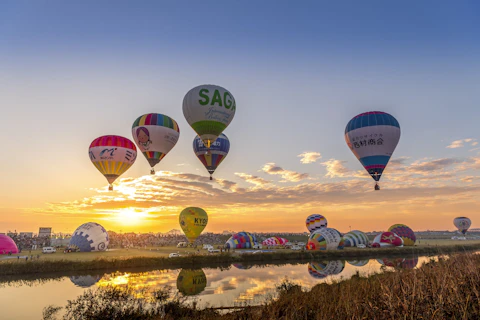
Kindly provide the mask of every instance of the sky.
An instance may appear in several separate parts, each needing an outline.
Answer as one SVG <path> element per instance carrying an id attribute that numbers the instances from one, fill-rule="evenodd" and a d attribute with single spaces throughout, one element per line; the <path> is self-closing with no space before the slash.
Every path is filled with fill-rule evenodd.
<path id="1" fill-rule="evenodd" d="M 344 232 L 355 229 L 366 231 L 385 230 L 394 223 L 405 223 L 415 230 L 453 230 L 453 217 L 466 215 L 472 219 L 472 228 L 480 227 L 480 136 L 478 126 L 480 115 L 480 20 L 480 4 L 475 1 L 411 1 L 394 3 L 382 1 L 208 1 L 84 1 L 80 2 L 19 0 L 0 3 L 0 90 L 2 153 L 0 160 L 0 231 L 37 231 L 39 227 L 52 227 L 55 232 L 72 232 L 78 225 L 93 220 L 116 232 L 164 232 L 178 228 L 178 213 L 187 206 L 203 207 L 210 215 L 206 231 L 305 232 L 305 217 L 316 212 L 327 217 L 330 226 Z M 136 117 L 149 112 L 163 113 L 178 121 L 181 139 L 156 168 L 157 174 L 151 177 L 146 159 L 140 154 L 133 166 L 114 184 L 115 191 L 108 193 L 106 180 L 91 163 L 87 151 L 91 141 L 101 135 L 116 134 L 132 139 L 131 126 Z M 231 150 L 211 180 L 191 149 L 195 134 L 182 115 L 182 99 L 191 88 L 203 84 L 215 84 L 227 88 L 235 97 L 237 108 L 235 117 L 224 133 L 230 138 Z M 371 179 L 345 143 L 344 128 L 350 119 L 360 113 L 373 110 L 388 112 L 398 120 L 403 134 L 381 181 L 382 191 L 374 191 Z"/>

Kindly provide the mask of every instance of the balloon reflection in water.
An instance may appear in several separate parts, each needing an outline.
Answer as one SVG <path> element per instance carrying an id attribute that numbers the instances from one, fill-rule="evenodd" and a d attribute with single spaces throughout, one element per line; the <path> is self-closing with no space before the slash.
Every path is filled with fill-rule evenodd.
<path id="1" fill-rule="evenodd" d="M 177 278 L 177 288 L 182 294 L 186 296 L 197 295 L 202 292 L 205 288 L 207 283 L 206 275 L 202 269 L 190 270 L 192 269 L 182 269 L 179 274 Z"/>
<path id="2" fill-rule="evenodd" d="M 416 267 L 418 263 L 418 257 L 412 257 L 408 258 L 389 258 L 377 259 L 378 262 L 383 265 L 390 267 L 398 268 L 403 269 L 412 269 Z"/>
<path id="3" fill-rule="evenodd" d="M 244 270 L 252 268 L 252 265 L 245 265 L 241 263 L 233 263 L 235 264 L 231 264 L 238 269 L 242 269 Z"/>
<path id="4" fill-rule="evenodd" d="M 368 264 L 369 260 L 354 260 L 350 261 L 347 261 L 350 265 L 358 267 L 360 267 L 364 266 Z"/>
<path id="5" fill-rule="evenodd" d="M 340 274 L 343 270 L 345 266 L 345 261 L 339 260 L 329 261 L 312 262 L 308 264 L 308 271 L 311 276 L 315 278 L 320 279 L 324 278 L 330 275 L 335 275 Z"/>
<path id="6" fill-rule="evenodd" d="M 70 280 L 77 286 L 83 288 L 88 288 L 96 284 L 101 278 L 101 276 L 97 275 L 94 276 L 90 275 L 86 275 L 84 276 L 74 276 L 70 277 Z"/>

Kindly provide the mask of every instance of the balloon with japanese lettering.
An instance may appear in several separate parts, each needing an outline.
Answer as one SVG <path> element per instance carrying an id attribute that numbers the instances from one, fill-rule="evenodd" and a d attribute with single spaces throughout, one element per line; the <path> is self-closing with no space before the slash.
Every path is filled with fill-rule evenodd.
<path id="1" fill-rule="evenodd" d="M 399 236 L 392 232 L 385 232 L 378 234 L 374 239 L 372 245 L 372 247 L 378 248 L 381 247 L 403 247 L 403 240 Z"/>
<path id="2" fill-rule="evenodd" d="M 343 248 L 343 238 L 340 233 L 336 230 L 331 228 L 322 228 L 322 229 L 315 231 L 310 235 L 306 248 L 308 250 L 335 250 Z"/>
<path id="3" fill-rule="evenodd" d="M 467 217 L 456 217 L 454 220 L 454 224 L 457 229 L 464 235 L 466 234 L 471 225 L 471 220 Z"/>
<path id="4" fill-rule="evenodd" d="M 388 230 L 389 231 L 394 233 L 400 237 L 401 237 L 404 243 L 404 246 L 414 246 L 414 245 L 416 241 L 416 236 L 413 230 L 407 226 L 403 224 L 396 224 L 391 226 Z"/>
<path id="5" fill-rule="evenodd" d="M 182 269 L 179 274 L 177 278 L 177 290 L 185 296 L 191 296 L 200 294 L 206 287 L 207 283 L 207 279 L 205 274 L 202 269 L 194 269 L 196 270 L 188 269 Z"/>
<path id="6" fill-rule="evenodd" d="M 193 149 L 195 153 L 198 158 L 202 163 L 210 174 L 210 180 L 212 180 L 212 175 L 223 160 L 224 160 L 228 153 L 230 148 L 230 144 L 229 140 L 226 135 L 222 133 L 208 149 L 198 135 L 193 142 Z"/>
<path id="7" fill-rule="evenodd" d="M 370 243 L 366 234 L 359 230 L 353 230 L 343 235 L 345 242 L 345 247 L 356 247 L 360 244 L 362 244 L 366 246 Z"/>
<path id="8" fill-rule="evenodd" d="M 306 226 L 310 233 L 311 233 L 322 228 L 326 228 L 328 224 L 327 220 L 323 215 L 317 214 L 313 214 L 309 216 L 308 216 L 306 220 Z"/>
<path id="9" fill-rule="evenodd" d="M 242 231 L 232 235 L 227 241 L 224 246 L 225 248 L 230 249 L 250 249 L 254 247 L 254 246 L 258 244 L 257 240 L 254 234 Z"/>
<path id="10" fill-rule="evenodd" d="M 326 278 L 327 276 L 340 274 L 344 269 L 345 265 L 345 261 L 339 260 L 331 260 L 333 261 L 328 261 L 310 262 L 308 265 L 308 271 L 311 276 L 318 279 Z"/>
<path id="11" fill-rule="evenodd" d="M 200 85 L 188 91 L 183 100 L 183 112 L 187 121 L 203 142 L 206 148 L 210 148 L 215 141 L 231 122 L 235 114 L 236 108 L 236 103 L 232 94 L 226 89 L 222 87 L 214 85 Z"/>
<path id="12" fill-rule="evenodd" d="M 190 243 L 194 243 L 206 226 L 208 222 L 208 216 L 205 210 L 201 208 L 195 207 L 189 207 L 182 210 L 179 216 L 179 222 L 182 229 L 189 242 Z"/>
<path id="13" fill-rule="evenodd" d="M 89 147 L 89 157 L 94 166 L 102 173 L 109 183 L 109 191 L 113 190 L 113 182 L 131 167 L 136 160 L 137 152 L 136 148 L 133 142 L 125 137 L 113 135 L 107 135 L 99 137 L 92 141 Z"/>
<path id="14" fill-rule="evenodd" d="M 137 118 L 132 125 L 132 134 L 136 144 L 147 160 L 151 168 L 151 174 L 155 173 L 154 168 L 171 150 L 176 144 L 179 138 L 180 133 L 178 124 L 175 120 L 165 115 L 157 113 L 148 113 Z"/>
<path id="15" fill-rule="evenodd" d="M 391 115 L 387 113 L 378 111 L 372 111 L 360 114 L 351 119 L 347 125 L 345 131 L 345 139 L 348 146 L 367 171 L 375 181 L 375 191 L 380 189 L 378 183 L 399 141 L 401 132 L 399 122 Z"/>

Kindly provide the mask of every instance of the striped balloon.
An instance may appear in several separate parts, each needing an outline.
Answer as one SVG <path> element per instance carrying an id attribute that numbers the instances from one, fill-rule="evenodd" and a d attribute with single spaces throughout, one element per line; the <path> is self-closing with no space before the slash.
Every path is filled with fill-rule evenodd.
<path id="1" fill-rule="evenodd" d="M 368 264 L 369 260 L 350 260 L 352 261 L 347 261 L 350 265 L 358 267 L 360 267 L 364 266 Z"/>
<path id="2" fill-rule="evenodd" d="M 378 183 L 399 141 L 401 133 L 399 123 L 392 115 L 384 112 L 373 111 L 360 114 L 351 119 L 347 125 L 345 131 L 345 139 L 347 144 L 354 154 L 374 180 Z M 376 184 L 375 190 L 379 189 L 378 184 Z"/>
<path id="3" fill-rule="evenodd" d="M 224 246 L 225 248 L 238 249 L 249 249 L 258 244 L 255 235 L 251 234 L 247 232 L 240 232 L 231 236 L 227 241 Z"/>
<path id="4" fill-rule="evenodd" d="M 137 152 L 134 143 L 130 140 L 124 137 L 113 135 L 100 136 L 91 142 L 89 149 L 89 156 L 91 161 L 95 166 L 106 178 L 109 184 L 109 190 L 113 190 L 112 184 L 116 179 L 130 168 L 136 160 Z"/>
<path id="5" fill-rule="evenodd" d="M 343 249 L 343 239 L 340 232 L 335 229 L 329 228 L 323 228 L 312 233 L 309 238 L 306 248 L 309 250 L 332 250 Z"/>
<path id="6" fill-rule="evenodd" d="M 369 242 L 367 235 L 361 231 L 357 230 L 353 230 L 344 235 L 345 245 L 345 247 L 355 247 L 359 245 L 360 244 L 362 244 L 366 246 L 370 243 Z"/>
<path id="7" fill-rule="evenodd" d="M 309 231 L 311 233 L 322 228 L 326 228 L 328 223 L 327 224 L 327 219 L 323 216 L 319 214 L 313 214 L 309 216 L 308 216 L 306 220 L 306 226 Z"/>
<path id="8" fill-rule="evenodd" d="M 268 238 L 262 242 L 262 245 L 270 246 L 274 246 L 285 245 L 288 241 L 287 239 L 275 236 L 276 237 L 272 237 Z"/>
<path id="9" fill-rule="evenodd" d="M 212 175 L 219 165 L 224 160 L 228 153 L 230 148 L 230 144 L 229 140 L 226 135 L 222 133 L 209 148 L 205 146 L 201 138 L 198 136 L 194 139 L 193 144 L 193 149 L 195 153 L 198 158 L 202 163 L 210 174 L 210 180 L 212 180 Z"/>
<path id="10" fill-rule="evenodd" d="M 177 143 L 180 134 L 179 127 L 176 121 L 166 115 L 154 113 L 148 113 L 137 118 L 132 125 L 132 135 L 139 149 L 145 156 L 151 167 L 151 173 L 154 174 L 154 170 L 153 167 L 160 162 Z"/>

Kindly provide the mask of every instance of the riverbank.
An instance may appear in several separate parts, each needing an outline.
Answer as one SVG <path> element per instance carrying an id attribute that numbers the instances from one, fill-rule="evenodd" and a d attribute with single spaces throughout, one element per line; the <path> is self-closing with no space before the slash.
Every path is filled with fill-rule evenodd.
<path id="1" fill-rule="evenodd" d="M 69 255 L 64 255 L 66 259 L 47 259 L 42 256 L 39 260 L 27 260 L 13 259 L 2 261 L 0 265 L 0 276 L 62 272 L 83 272 L 101 270 L 118 270 L 130 268 L 145 267 L 160 269 L 192 268 L 207 267 L 227 267 L 233 263 L 242 263 L 249 265 L 272 263 L 289 263 L 293 261 L 311 261 L 343 259 L 365 259 L 414 255 L 433 255 L 480 250 L 480 242 L 471 244 L 462 244 L 438 246 L 419 246 L 399 248 L 383 248 L 367 249 L 348 248 L 343 250 L 327 251 L 291 251 L 284 250 L 265 253 L 240 253 L 242 252 L 201 255 L 191 254 L 186 256 L 171 258 L 163 256 L 143 256 L 138 252 L 131 251 L 134 256 L 130 257 L 110 258 L 97 258 L 90 260 L 67 259 Z M 87 258 L 90 253 L 83 253 Z"/>

